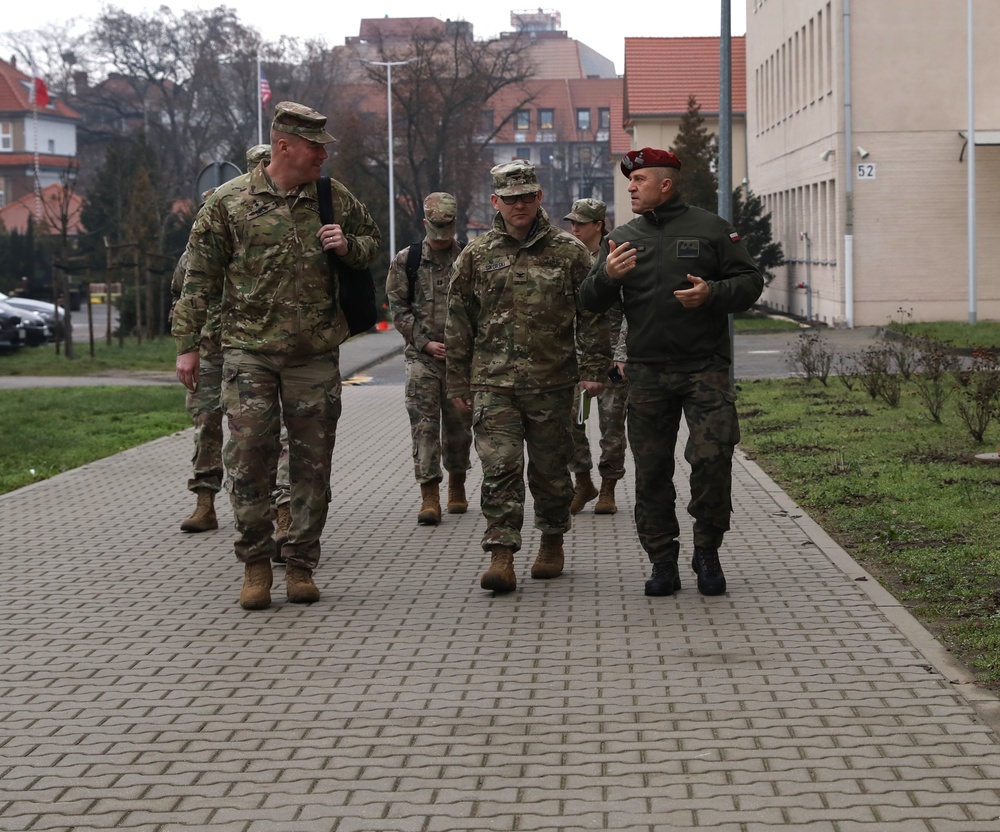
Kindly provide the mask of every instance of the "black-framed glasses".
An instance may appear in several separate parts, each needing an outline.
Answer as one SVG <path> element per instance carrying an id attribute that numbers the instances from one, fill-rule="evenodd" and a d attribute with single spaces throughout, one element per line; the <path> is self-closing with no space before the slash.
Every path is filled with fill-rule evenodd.
<path id="1" fill-rule="evenodd" d="M 506 205 L 513 205 L 517 202 L 520 201 L 526 204 L 530 204 L 535 202 L 537 198 L 537 192 L 531 192 L 522 194 L 505 196 L 500 196 L 501 201 Z"/>

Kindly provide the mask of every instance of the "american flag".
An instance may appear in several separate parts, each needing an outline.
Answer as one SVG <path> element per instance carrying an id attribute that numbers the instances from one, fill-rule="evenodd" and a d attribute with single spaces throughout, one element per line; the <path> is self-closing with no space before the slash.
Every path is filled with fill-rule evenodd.
<path id="1" fill-rule="evenodd" d="M 259 71 L 259 91 L 261 100 L 263 104 L 267 104 L 272 96 L 270 86 L 261 68 Z"/>

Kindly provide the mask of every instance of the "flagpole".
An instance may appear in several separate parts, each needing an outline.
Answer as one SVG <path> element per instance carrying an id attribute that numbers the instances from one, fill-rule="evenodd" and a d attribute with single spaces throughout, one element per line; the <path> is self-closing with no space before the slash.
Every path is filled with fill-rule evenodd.
<path id="1" fill-rule="evenodd" d="M 255 83 L 257 104 L 258 126 L 258 140 L 257 144 L 263 144 L 262 119 L 262 111 L 261 68 L 260 55 L 258 50 L 257 57 L 257 70 Z"/>

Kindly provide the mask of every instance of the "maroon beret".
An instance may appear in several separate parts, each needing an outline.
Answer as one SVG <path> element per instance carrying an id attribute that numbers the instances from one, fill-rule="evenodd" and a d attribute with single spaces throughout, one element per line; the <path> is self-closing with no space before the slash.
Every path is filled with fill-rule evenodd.
<path id="1" fill-rule="evenodd" d="M 649 167 L 670 167 L 681 170 L 681 162 L 673 152 L 647 147 L 637 150 L 633 150 L 627 153 L 622 159 L 620 166 L 623 175 L 629 177 L 632 172 L 639 169 Z"/>

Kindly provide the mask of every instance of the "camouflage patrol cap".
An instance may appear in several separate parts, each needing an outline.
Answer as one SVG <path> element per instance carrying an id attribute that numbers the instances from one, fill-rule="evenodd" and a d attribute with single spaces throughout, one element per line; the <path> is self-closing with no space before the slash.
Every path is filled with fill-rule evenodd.
<path id="1" fill-rule="evenodd" d="M 285 101 L 277 105 L 271 127 L 276 131 L 297 135 L 312 142 L 322 144 L 333 142 L 334 138 L 325 130 L 327 117 L 306 106 L 292 102 Z"/>
<path id="2" fill-rule="evenodd" d="M 454 196 L 445 192 L 435 192 L 428 195 L 424 201 L 424 224 L 427 238 L 433 240 L 449 240 L 455 238 L 456 228 L 457 204 Z"/>
<path id="3" fill-rule="evenodd" d="M 246 153 L 246 160 L 248 169 L 254 168 L 262 161 L 269 161 L 271 157 L 271 148 L 270 144 L 258 144 L 248 149 Z"/>
<path id="4" fill-rule="evenodd" d="M 573 205 L 570 213 L 563 218 L 566 221 L 581 223 L 599 222 L 605 219 L 607 207 L 605 203 L 599 200 L 590 198 L 575 201 Z"/>
<path id="5" fill-rule="evenodd" d="M 495 166 L 490 171 L 494 184 L 494 193 L 498 196 L 512 196 L 522 194 L 538 192 L 540 188 L 534 167 L 530 162 L 520 159 L 515 160 Z"/>

